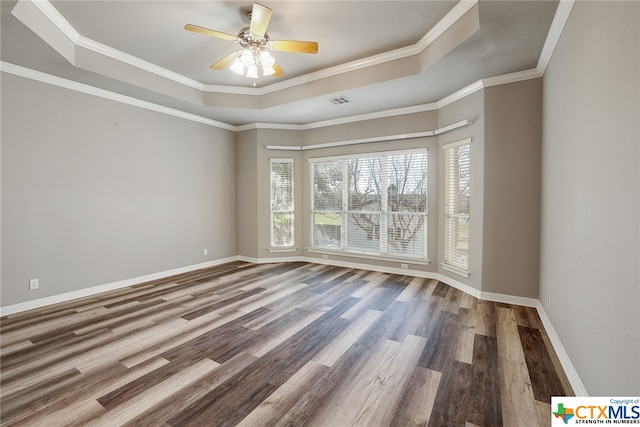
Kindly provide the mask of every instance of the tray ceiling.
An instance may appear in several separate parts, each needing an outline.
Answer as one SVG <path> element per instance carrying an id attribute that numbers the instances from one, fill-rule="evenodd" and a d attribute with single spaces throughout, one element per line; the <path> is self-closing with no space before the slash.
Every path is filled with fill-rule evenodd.
<path id="1" fill-rule="evenodd" d="M 234 125 L 253 123 L 281 123 L 302 124 L 437 102 L 448 95 L 482 79 L 535 69 L 558 6 L 558 1 L 263 1 L 274 12 L 267 31 L 272 39 L 316 40 L 320 45 L 318 55 L 273 52 L 286 74 L 280 78 L 264 77 L 255 81 L 236 75 L 228 69 L 214 72 L 209 66 L 238 47 L 236 43 L 184 31 L 184 24 L 191 23 L 233 34 L 248 23 L 243 13 L 253 3 L 234 1 L 62 1 L 41 2 L 1 1 L 2 23 L 2 62 L 12 64 Z M 351 102 L 336 105 L 326 100 L 343 95 Z"/>

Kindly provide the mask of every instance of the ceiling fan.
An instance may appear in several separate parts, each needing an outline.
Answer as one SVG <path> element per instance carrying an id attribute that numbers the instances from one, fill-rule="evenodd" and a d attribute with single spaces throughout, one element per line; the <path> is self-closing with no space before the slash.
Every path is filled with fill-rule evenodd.
<path id="1" fill-rule="evenodd" d="M 271 9 L 256 2 L 247 14 L 250 20 L 250 26 L 240 30 L 237 36 L 190 24 L 185 25 L 185 30 L 239 43 L 242 48 L 235 51 L 209 67 L 215 70 L 221 70 L 231 63 L 231 70 L 247 77 L 257 79 L 259 70 L 262 76 L 270 76 L 278 77 L 284 74 L 284 70 L 277 64 L 269 52 L 270 50 L 314 54 L 318 53 L 318 42 L 309 41 L 271 40 L 266 32 L 272 13 Z"/>

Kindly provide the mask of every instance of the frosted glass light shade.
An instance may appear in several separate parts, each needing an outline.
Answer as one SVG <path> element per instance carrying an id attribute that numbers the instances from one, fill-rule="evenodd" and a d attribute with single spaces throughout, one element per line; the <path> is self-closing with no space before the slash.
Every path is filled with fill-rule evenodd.
<path id="1" fill-rule="evenodd" d="M 247 68 L 246 77 L 253 78 L 258 78 L 257 67 L 256 65 L 251 65 Z"/>
<path id="2" fill-rule="evenodd" d="M 241 58 L 237 58 L 232 64 L 230 68 L 234 72 L 240 75 L 244 75 L 244 68 L 245 68 L 241 60 Z"/>

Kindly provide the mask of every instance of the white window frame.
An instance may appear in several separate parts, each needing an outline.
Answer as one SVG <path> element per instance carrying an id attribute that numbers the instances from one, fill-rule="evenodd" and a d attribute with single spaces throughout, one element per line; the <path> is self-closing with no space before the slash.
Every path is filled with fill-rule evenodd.
<path id="1" fill-rule="evenodd" d="M 313 158 L 309 159 L 310 183 L 310 242 L 309 251 L 319 253 L 341 253 L 348 256 L 370 258 L 377 258 L 408 261 L 416 264 L 429 265 L 428 252 L 428 184 L 429 160 L 428 149 L 425 147 L 416 149 L 376 152 L 351 155 Z M 383 162 L 380 187 L 381 197 L 380 204 L 382 209 L 374 211 L 349 210 L 348 162 L 352 159 L 365 159 L 377 157 L 388 157 L 405 155 L 421 154 L 426 156 L 425 208 L 424 212 L 412 211 L 406 212 L 406 214 L 424 216 L 422 227 L 424 246 L 421 256 L 414 256 L 393 252 L 389 252 L 387 235 L 389 231 L 387 226 L 388 214 L 395 213 L 388 209 L 387 203 L 389 178 Z M 315 209 L 314 178 L 314 164 L 333 161 L 342 163 L 342 205 L 338 210 Z M 374 251 L 354 248 L 349 246 L 348 238 L 349 214 L 364 213 L 379 214 L 379 225 L 377 231 L 380 235 L 380 250 Z M 314 245 L 314 219 L 316 213 L 332 213 L 340 214 L 341 219 L 340 240 L 340 247 L 331 247 L 320 245 Z"/>
<path id="2" fill-rule="evenodd" d="M 444 260 L 441 265 L 444 269 L 468 278 L 470 274 L 469 266 L 471 218 L 471 209 L 470 202 L 473 184 L 471 172 L 472 168 L 471 138 L 462 140 L 443 145 L 444 165 Z M 468 214 L 461 213 L 459 208 L 461 201 L 458 197 L 459 180 L 457 174 L 451 169 L 453 164 L 459 162 L 455 156 L 459 149 L 464 146 L 468 146 L 469 152 L 468 181 L 469 179 Z M 461 257 L 459 247 L 466 243 L 459 236 L 459 229 L 457 223 L 467 223 L 466 250 L 466 257 Z"/>
<path id="3" fill-rule="evenodd" d="M 270 209 L 270 243 L 269 252 L 291 252 L 296 250 L 295 243 L 295 162 L 293 158 L 270 158 L 269 162 L 270 182 L 269 180 L 270 190 L 270 197 L 269 201 Z M 273 198 L 274 198 L 273 173 L 273 164 L 280 163 L 291 164 L 291 192 L 290 196 L 291 204 L 287 209 L 274 209 Z M 291 245 L 278 245 L 275 241 L 274 229 L 275 214 L 291 214 L 291 228 L 290 226 L 291 241 Z"/>

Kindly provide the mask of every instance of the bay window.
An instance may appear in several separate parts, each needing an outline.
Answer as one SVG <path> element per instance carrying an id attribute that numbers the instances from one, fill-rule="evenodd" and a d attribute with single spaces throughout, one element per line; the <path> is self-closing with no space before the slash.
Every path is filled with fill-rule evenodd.
<path id="1" fill-rule="evenodd" d="M 427 149 L 414 150 L 314 159 L 310 160 L 311 180 L 311 249 L 327 250 L 386 257 L 427 260 Z"/>
<path id="2" fill-rule="evenodd" d="M 468 276 L 469 266 L 469 233 L 471 176 L 470 172 L 471 164 L 471 139 L 452 143 L 443 146 L 445 158 L 444 164 L 445 168 L 445 211 L 444 238 L 445 248 L 443 268 L 455 272 L 464 276 Z"/>
<path id="3" fill-rule="evenodd" d="M 295 245 L 294 226 L 294 162 L 291 157 L 290 159 L 270 159 L 270 209 L 271 215 L 270 219 L 271 229 L 270 246 L 272 250 L 285 249 L 293 249 Z"/>

